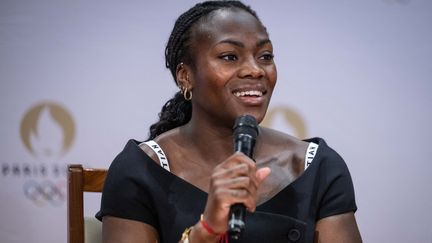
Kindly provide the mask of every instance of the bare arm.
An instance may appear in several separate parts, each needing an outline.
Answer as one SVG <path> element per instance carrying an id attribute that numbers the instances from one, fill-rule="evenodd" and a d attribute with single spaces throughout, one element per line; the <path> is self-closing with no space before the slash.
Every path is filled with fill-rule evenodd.
<path id="1" fill-rule="evenodd" d="M 109 216 L 103 216 L 102 237 L 102 243 L 158 243 L 159 239 L 158 234 L 156 230 L 153 226 L 138 221 L 125 219 Z"/>
<path id="2" fill-rule="evenodd" d="M 353 212 L 327 217 L 322 219 L 317 222 L 316 227 L 315 238 L 314 242 L 317 243 L 361 243 L 362 241 L 356 221 Z"/>

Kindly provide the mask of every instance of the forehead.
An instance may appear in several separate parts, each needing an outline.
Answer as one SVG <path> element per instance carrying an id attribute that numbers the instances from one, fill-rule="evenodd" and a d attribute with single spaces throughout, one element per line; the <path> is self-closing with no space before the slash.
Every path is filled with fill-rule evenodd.
<path id="1" fill-rule="evenodd" d="M 255 17 L 245 10 L 233 8 L 214 10 L 209 16 L 207 16 L 198 22 L 194 32 L 199 42 L 204 41 L 217 42 L 224 39 L 231 38 L 243 38 L 264 39 L 268 39 L 268 35 L 265 28 Z"/>

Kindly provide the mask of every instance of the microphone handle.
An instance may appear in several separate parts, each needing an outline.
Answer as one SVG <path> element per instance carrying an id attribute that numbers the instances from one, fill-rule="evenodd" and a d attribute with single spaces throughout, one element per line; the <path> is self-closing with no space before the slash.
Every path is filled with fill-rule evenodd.
<path id="1" fill-rule="evenodd" d="M 241 236 L 245 228 L 245 221 L 246 209 L 243 203 L 236 203 L 231 206 L 229 215 L 228 228 L 228 234 L 231 239 L 239 239 Z M 239 151 L 243 153 L 252 159 L 254 143 L 255 142 L 253 138 L 247 134 L 240 134 L 236 137 L 235 146 L 235 151 Z"/>
<path id="2" fill-rule="evenodd" d="M 239 239 L 241 236 L 245 228 L 245 219 L 246 209 L 243 203 L 236 203 L 231 206 L 229 216 L 228 229 L 228 233 L 231 239 Z"/>

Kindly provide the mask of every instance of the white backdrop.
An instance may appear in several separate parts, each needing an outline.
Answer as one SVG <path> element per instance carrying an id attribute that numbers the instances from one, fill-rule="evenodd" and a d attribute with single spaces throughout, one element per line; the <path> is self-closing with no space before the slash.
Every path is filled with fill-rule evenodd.
<path id="1" fill-rule="evenodd" d="M 176 17 L 196 1 L 110 1 L 0 0 L 0 243 L 34 242 L 66 242 L 65 164 L 80 163 L 95 167 L 107 167 L 129 138 L 144 139 L 161 106 L 177 89 L 164 65 L 164 46 Z M 268 29 L 274 44 L 279 78 L 270 109 L 276 113 L 268 125 L 299 136 L 321 136 L 345 158 L 353 177 L 359 210 L 356 214 L 364 242 L 432 242 L 432 188 L 432 182 L 428 140 L 432 135 L 431 95 L 432 91 L 432 0 L 370 0 L 356 1 L 334 0 L 327 1 L 293 0 L 264 1 L 250 0 L 249 4 L 256 10 Z M 98 197 L 88 196 L 87 215 L 93 215 L 98 207 Z M 283 115 L 296 113 L 300 118 L 300 123 L 286 121 Z M 304 124 L 304 133 L 298 132 Z"/>

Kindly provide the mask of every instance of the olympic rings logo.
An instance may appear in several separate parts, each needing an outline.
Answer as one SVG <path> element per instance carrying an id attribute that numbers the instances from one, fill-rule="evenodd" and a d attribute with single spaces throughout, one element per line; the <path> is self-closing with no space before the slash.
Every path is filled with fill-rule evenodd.
<path id="1" fill-rule="evenodd" d="M 25 194 L 26 198 L 32 201 L 39 206 L 45 206 L 46 204 L 50 204 L 53 206 L 58 206 L 62 205 L 65 200 L 66 196 L 65 187 L 65 181 L 59 181 L 59 183 L 55 184 L 51 181 L 46 180 L 41 182 L 38 182 L 34 180 L 31 180 L 26 182 L 23 186 L 24 196 Z"/>

